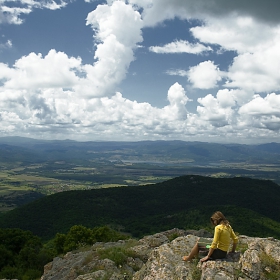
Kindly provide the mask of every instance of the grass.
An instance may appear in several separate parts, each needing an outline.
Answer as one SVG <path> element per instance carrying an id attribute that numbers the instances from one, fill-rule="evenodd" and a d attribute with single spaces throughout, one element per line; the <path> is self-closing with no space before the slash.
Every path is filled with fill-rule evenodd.
<path id="1" fill-rule="evenodd" d="M 178 235 L 180 234 L 174 233 L 168 236 L 168 240 L 171 242 L 172 241 L 181 235 Z"/>
<path id="2" fill-rule="evenodd" d="M 87 265 L 91 262 L 92 262 L 94 258 L 94 254 L 91 252 L 89 252 L 86 256 L 83 261 L 83 265 Z"/>
<path id="3" fill-rule="evenodd" d="M 243 255 L 244 253 L 248 248 L 248 244 L 246 243 L 238 243 L 237 248 L 236 246 L 236 251 L 241 252 Z"/>
<path id="4" fill-rule="evenodd" d="M 196 258 L 191 262 L 191 272 L 192 280 L 199 280 L 201 279 L 202 271 L 199 267 L 198 269 L 198 264 L 199 260 L 200 259 Z"/>
<path id="5" fill-rule="evenodd" d="M 126 255 L 126 251 L 124 248 L 120 247 L 113 247 L 109 248 L 103 249 L 98 252 L 101 259 L 109 259 L 113 261 L 117 266 L 121 266 L 125 264 L 127 260 L 128 256 Z"/>
<path id="6" fill-rule="evenodd" d="M 123 244 L 118 245 L 107 248 L 102 247 L 97 249 L 97 253 L 93 252 L 89 252 L 83 261 L 83 265 L 86 265 L 93 261 L 95 258 L 104 259 L 109 259 L 113 261 L 123 275 L 122 279 L 127 280 L 132 279 L 132 275 L 131 271 L 127 269 L 125 265 L 127 262 L 129 257 L 136 257 L 135 253 L 130 249 L 138 244 L 138 241 L 134 239 L 130 239 Z M 94 267 L 92 268 L 91 273 L 99 271 L 101 272 L 99 280 L 109 280 L 113 273 L 106 271 L 106 266 L 101 263 L 96 263 Z M 139 270 L 139 267 L 130 267 L 135 271 Z M 84 273 L 80 272 L 79 274 L 81 275 Z"/>
<path id="7" fill-rule="evenodd" d="M 265 279 L 269 279 L 274 280 L 280 279 L 280 264 L 274 259 L 270 256 L 266 254 L 263 251 L 260 256 L 262 271 L 264 275 Z"/>
<path id="8" fill-rule="evenodd" d="M 242 278 L 247 276 L 240 270 L 242 269 L 234 269 L 234 274 L 233 272 L 234 279 L 244 279 Z"/>
<path id="9" fill-rule="evenodd" d="M 137 240 L 132 239 L 122 245 L 114 246 L 115 247 L 103 248 L 98 250 L 98 255 L 100 259 L 109 259 L 113 261 L 117 266 L 122 266 L 126 263 L 128 258 L 131 257 L 136 257 L 135 253 L 130 249 L 132 247 L 139 243 L 138 242 Z"/>

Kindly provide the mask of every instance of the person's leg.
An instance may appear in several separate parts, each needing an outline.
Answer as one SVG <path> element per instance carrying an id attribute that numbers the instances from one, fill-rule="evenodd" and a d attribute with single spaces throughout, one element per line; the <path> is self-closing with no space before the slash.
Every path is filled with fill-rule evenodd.
<path id="1" fill-rule="evenodd" d="M 183 256 L 182 260 L 185 261 L 189 261 L 193 259 L 194 257 L 198 255 L 199 251 L 199 250 L 198 241 L 192 249 L 189 255 L 187 256 Z"/>

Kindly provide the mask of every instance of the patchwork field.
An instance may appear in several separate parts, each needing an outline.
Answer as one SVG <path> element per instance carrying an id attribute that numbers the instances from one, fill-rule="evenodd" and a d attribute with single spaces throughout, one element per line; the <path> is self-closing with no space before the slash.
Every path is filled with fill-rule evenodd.
<path id="1" fill-rule="evenodd" d="M 272 180 L 279 184 L 280 165 L 273 164 L 267 165 L 241 163 L 235 164 L 223 164 L 212 166 L 191 166 L 176 164 L 166 164 L 136 163 L 104 162 L 95 161 L 90 163 L 93 166 L 88 166 L 90 162 L 86 162 L 86 166 L 76 166 L 72 163 L 60 162 L 46 163 L 38 165 L 23 165 L 12 168 L 8 168 L 2 165 L 0 175 L 0 211 L 7 211 L 32 200 L 44 195 L 48 195 L 60 192 L 72 190 L 84 190 L 89 189 L 118 187 L 130 185 L 144 185 L 158 183 L 178 176 L 194 174 L 213 177 L 217 178 L 238 176 Z"/>
<path id="2" fill-rule="evenodd" d="M 238 177 L 244 177 L 271 180 L 280 185 L 280 144 L 272 143 L 257 145 L 222 144 L 212 143 L 175 141 L 108 142 L 78 142 L 69 140 L 59 141 L 50 141 L 25 138 L 0 137 L 0 211 L 7 211 L 42 196 L 72 190 L 83 190 L 90 189 L 153 184 L 184 175 L 199 175 L 219 178 Z"/>

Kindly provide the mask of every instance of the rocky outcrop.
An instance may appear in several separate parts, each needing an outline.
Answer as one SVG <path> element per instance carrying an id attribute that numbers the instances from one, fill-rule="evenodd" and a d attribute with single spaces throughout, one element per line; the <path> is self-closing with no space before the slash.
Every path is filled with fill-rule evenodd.
<path id="1" fill-rule="evenodd" d="M 233 254 L 229 254 L 226 259 L 201 263 L 197 260 L 186 262 L 182 261 L 182 256 L 187 254 L 194 245 L 198 238 L 198 236 L 209 237 L 209 233 L 204 231 L 192 232 L 175 229 L 168 231 L 145 237 L 137 241 L 123 241 L 107 243 L 96 243 L 91 247 L 78 252 L 70 252 L 62 257 L 57 257 L 50 263 L 45 266 L 45 270 L 41 280 L 89 280 L 106 279 L 115 280 L 119 279 L 148 280 L 169 280 L 174 279 L 196 280 L 201 279 L 208 280 L 237 279 L 241 280 L 250 279 L 280 279 L 280 241 L 273 238 L 256 238 L 244 236 L 240 236 L 237 252 Z"/>

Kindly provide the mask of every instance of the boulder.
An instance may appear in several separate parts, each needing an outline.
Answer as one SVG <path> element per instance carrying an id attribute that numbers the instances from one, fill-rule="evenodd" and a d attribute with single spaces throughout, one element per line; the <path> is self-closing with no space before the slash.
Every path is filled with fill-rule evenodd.
<path id="1" fill-rule="evenodd" d="M 187 262 L 182 261 L 182 256 L 188 254 L 199 238 L 198 236 L 210 237 L 204 231 L 192 232 L 176 229 L 148 236 L 137 241 L 131 242 L 132 240 L 106 243 L 96 243 L 91 247 L 82 251 L 70 252 L 63 256 L 54 258 L 53 261 L 45 266 L 45 270 L 41 280 L 93 280 L 98 279 L 121 280 L 170 280 L 174 279 L 179 280 L 217 280 L 236 279 L 240 280 L 253 279 L 259 280 L 274 279 L 280 279 L 280 241 L 270 237 L 266 238 L 262 238 L 243 236 L 239 236 L 239 241 L 236 253 L 228 254 L 227 258 L 221 260 L 209 261 L 202 263 L 197 259 Z M 112 260 L 108 258 L 100 258 L 98 251 L 115 247 L 130 248 L 122 263 L 117 264 Z"/>

